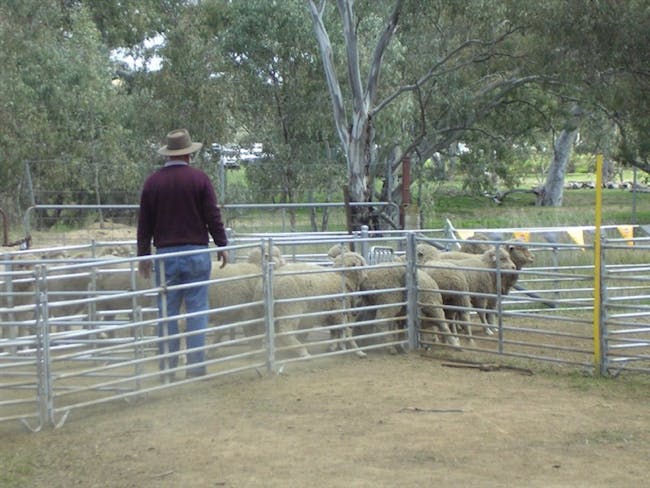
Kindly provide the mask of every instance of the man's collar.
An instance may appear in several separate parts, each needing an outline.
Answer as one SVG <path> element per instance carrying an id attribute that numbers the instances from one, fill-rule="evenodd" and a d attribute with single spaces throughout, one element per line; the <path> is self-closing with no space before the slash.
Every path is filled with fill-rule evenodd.
<path id="1" fill-rule="evenodd" d="M 170 166 L 183 165 L 188 165 L 188 163 L 186 161 L 182 160 L 168 160 L 165 164 L 164 166 L 166 167 Z"/>

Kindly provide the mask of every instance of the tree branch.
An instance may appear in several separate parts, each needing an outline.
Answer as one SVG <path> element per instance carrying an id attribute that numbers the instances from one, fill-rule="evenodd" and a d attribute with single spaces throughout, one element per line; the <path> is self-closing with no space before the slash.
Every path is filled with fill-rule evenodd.
<path id="1" fill-rule="evenodd" d="M 362 89 L 361 76 L 359 62 L 357 36 L 353 20 L 352 2 L 348 0 L 338 0 L 338 8 L 342 19 L 344 36 L 347 56 L 347 64 L 348 74 L 352 94 L 353 108 L 355 113 L 359 113 L 368 114 L 368 109 L 367 103 L 364 99 L 364 95 Z"/>
<path id="2" fill-rule="evenodd" d="M 434 76 L 438 68 L 446 63 L 461 51 L 469 46 L 479 43 L 481 42 L 477 40 L 469 40 L 449 53 L 443 58 L 434 64 L 425 75 L 420 78 L 413 84 L 400 86 L 397 90 L 388 96 L 373 109 L 371 114 L 373 117 L 400 95 L 406 92 L 410 92 L 418 89 Z M 472 63 L 470 62 L 466 62 L 459 65 L 452 70 L 460 69 L 461 67 Z M 444 73 L 452 71 L 447 69 Z"/>
<path id="3" fill-rule="evenodd" d="M 439 68 L 458 56 L 466 50 L 470 48 L 478 46 L 488 48 L 496 45 L 500 43 L 508 37 L 519 30 L 518 28 L 508 28 L 503 34 L 489 41 L 483 41 L 479 39 L 471 39 L 467 40 L 448 53 L 431 66 L 429 70 L 413 84 L 401 86 L 394 92 L 387 97 L 372 110 L 371 116 L 375 116 L 380 111 L 388 105 L 396 98 L 406 92 L 417 90 L 435 76 L 440 76 L 460 69 L 471 64 L 485 61 L 497 55 L 497 53 L 484 52 L 476 54 L 469 59 L 458 63 L 447 69 L 438 72 Z"/>
<path id="4" fill-rule="evenodd" d="M 343 145 L 347 146 L 349 142 L 349 133 L 348 133 L 342 92 L 336 75 L 333 58 L 331 43 L 323 22 L 322 17 L 325 5 L 325 0 L 321 2 L 320 8 L 317 8 L 313 0 L 308 0 L 308 4 L 312 17 L 314 30 L 321 53 L 327 84 L 333 108 L 334 119 L 337 132 Z"/>
<path id="5" fill-rule="evenodd" d="M 398 0 L 396 3 L 387 23 L 378 41 L 374 50 L 367 83 L 368 104 L 372 104 L 376 99 L 378 80 L 384 53 L 396 29 L 402 6 L 402 0 Z"/>

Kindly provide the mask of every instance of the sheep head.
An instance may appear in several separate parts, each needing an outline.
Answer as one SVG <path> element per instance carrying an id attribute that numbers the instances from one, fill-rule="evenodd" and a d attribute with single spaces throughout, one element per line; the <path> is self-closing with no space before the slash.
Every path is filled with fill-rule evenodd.
<path id="1" fill-rule="evenodd" d="M 334 261 L 339 255 L 351 252 L 347 244 L 343 243 L 339 243 L 332 246 L 328 251 L 327 255 L 330 260 Z"/>
<path id="2" fill-rule="evenodd" d="M 487 243 L 472 242 L 472 243 L 465 242 L 461 244 L 460 249 L 461 252 L 466 252 L 472 254 L 481 254 L 488 250 L 493 246 Z M 476 233 L 467 239 L 471 240 L 490 241 L 489 237 L 480 233 Z"/>
<path id="3" fill-rule="evenodd" d="M 434 259 L 440 254 L 440 251 L 430 244 L 421 243 L 416 246 L 416 255 L 417 263 L 421 264 Z"/>
<path id="4" fill-rule="evenodd" d="M 276 267 L 284 265 L 285 261 L 282 255 L 280 248 L 276 246 L 272 246 L 270 253 L 268 249 L 265 245 L 264 250 L 264 258 L 268 261 L 272 262 Z M 251 250 L 248 256 L 247 261 L 250 263 L 260 265 L 262 264 L 262 247 L 258 247 Z"/>
<path id="5" fill-rule="evenodd" d="M 334 266 L 338 268 L 342 268 L 342 272 L 346 279 L 348 289 L 353 290 L 357 290 L 362 282 L 367 278 L 367 271 L 365 268 L 367 264 L 363 256 L 355 252 L 350 251 L 338 255 L 334 260 Z"/>
<path id="6" fill-rule="evenodd" d="M 499 248 L 497 255 L 497 250 L 493 248 L 486 251 L 482 254 L 482 261 L 489 266 L 496 268 L 498 267 L 502 270 L 516 270 L 516 265 L 511 259 L 509 254 L 505 249 Z"/>
<path id="7" fill-rule="evenodd" d="M 515 265 L 518 270 L 525 266 L 532 264 L 534 261 L 534 256 L 532 252 L 525 246 L 516 244 L 513 240 L 508 246 L 508 252 L 512 261 L 513 261 Z"/>

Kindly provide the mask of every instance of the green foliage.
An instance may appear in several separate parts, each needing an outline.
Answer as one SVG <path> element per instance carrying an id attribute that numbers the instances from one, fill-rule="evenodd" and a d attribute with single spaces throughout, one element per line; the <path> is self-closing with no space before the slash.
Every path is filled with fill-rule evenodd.
<path id="1" fill-rule="evenodd" d="M 98 169 L 109 161 L 120 163 L 123 158 L 123 149 L 113 138 L 122 135 L 119 107 L 119 95 L 111 84 L 110 64 L 100 40 L 100 36 L 83 5 L 67 10 L 59 10 L 57 2 L 26 2 L 32 7 L 28 10 L 16 3 L 5 7 L 2 17 L 7 19 L 7 30 L 3 29 L 3 42 L 13 47 L 3 52 L 3 75 L 10 83 L 0 83 L 3 99 L 9 100 L 3 118 L 8 129 L 7 153 L 2 154 L 2 159 L 12 161 L 4 170 L 6 184 L 15 186 L 24 173 L 23 162 L 51 161 L 55 164 L 29 164 L 33 180 L 47 182 L 46 192 L 58 201 L 84 203 L 95 196 Z M 43 193 L 37 200 L 47 202 L 48 197 Z M 69 194 L 70 188 L 75 188 L 76 195 Z"/>
<path id="2" fill-rule="evenodd" d="M 27 161 L 40 203 L 135 203 L 143 178 L 159 163 L 155 151 L 168 131 L 179 126 L 188 127 L 197 141 L 248 144 L 261 141 L 270 157 L 265 163 L 240 171 L 242 181 L 227 184 L 227 200 L 270 201 L 340 200 L 350 174 L 332 120 L 332 109 L 308 10 L 302 0 L 271 1 L 187 0 L 88 1 L 26 0 L 0 3 L 0 204 L 16 216 L 29 204 L 25 166 Z M 580 173 L 593 170 L 593 153 L 602 152 L 619 166 L 650 170 L 650 109 L 647 71 L 650 17 L 645 1 L 607 2 L 584 0 L 553 2 L 474 0 L 462 2 L 408 0 L 403 2 L 398 27 L 383 56 L 376 100 L 356 100 L 376 106 L 367 133 L 373 138 L 366 148 L 368 185 L 380 191 L 386 163 L 397 147 L 411 150 L 415 196 L 426 215 L 443 212 L 446 188 L 477 195 L 540 184 L 549 165 L 555 137 L 565 124 L 567 107 L 578 102 L 587 115 L 568 171 Z M 395 1 L 356 0 L 353 9 L 362 84 L 366 83 L 375 47 Z M 335 66 L 349 116 L 352 105 L 341 22 L 335 2 L 327 2 L 325 14 Z M 141 41 L 159 34 L 164 38 L 161 70 L 134 70 L 110 61 L 111 49 L 119 47 L 145 58 L 151 55 Z M 213 174 L 215 170 L 205 152 L 195 162 Z M 560 211 L 540 213 L 547 221 L 564 219 Z M 532 195 L 513 194 L 497 211 L 519 197 L 533 199 Z M 462 141 L 471 151 L 459 155 L 455 150 Z M 486 197 L 474 197 L 485 206 Z"/>
<path id="3" fill-rule="evenodd" d="M 121 0 L 117 2 L 110 0 L 93 0 L 83 2 L 91 12 L 93 20 L 108 47 L 112 48 L 138 45 L 145 39 L 166 30 L 169 25 L 173 25 L 177 19 L 178 14 L 182 11 L 187 4 L 187 0 Z"/>

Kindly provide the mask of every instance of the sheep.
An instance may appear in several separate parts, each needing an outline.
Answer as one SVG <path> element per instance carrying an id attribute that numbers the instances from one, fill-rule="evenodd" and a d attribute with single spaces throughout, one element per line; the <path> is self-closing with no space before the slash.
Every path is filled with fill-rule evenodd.
<path id="1" fill-rule="evenodd" d="M 378 307 L 375 311 L 375 319 L 380 322 L 390 319 L 388 330 L 395 330 L 397 317 L 404 314 L 405 291 L 396 289 L 405 287 L 406 281 L 406 266 L 402 264 L 395 264 L 383 263 L 367 268 L 367 278 L 361 283 L 360 291 L 365 292 L 360 298 L 358 305 L 363 307 L 372 306 Z M 458 339 L 451 332 L 445 319 L 442 298 L 436 282 L 423 271 L 418 270 L 416 279 L 418 286 L 418 307 L 427 322 L 431 321 L 444 334 L 444 340 L 450 344 L 455 346 L 459 345 Z M 397 351 L 392 345 L 388 351 L 394 355 Z M 364 317 L 365 321 L 370 317 Z"/>
<path id="2" fill-rule="evenodd" d="M 35 306 L 38 298 L 36 291 L 44 292 L 48 303 L 47 312 L 53 330 L 68 330 L 71 326 L 66 324 L 66 317 L 85 314 L 88 308 L 88 303 L 74 303 L 75 299 L 88 298 L 88 291 L 91 281 L 91 273 L 90 266 L 81 268 L 77 267 L 73 268 L 68 266 L 69 257 L 61 251 L 46 251 L 38 254 L 22 254 L 9 265 L 12 271 L 11 299 L 3 299 L 2 307 L 8 307 L 2 314 L 3 321 L 13 320 L 17 322 L 24 322 L 27 327 L 19 327 L 19 335 L 25 335 L 30 327 L 35 324 L 36 316 Z M 36 276 L 38 264 L 44 266 L 42 278 Z M 11 308 L 23 307 L 34 304 L 34 309 L 18 311 Z"/>
<path id="3" fill-rule="evenodd" d="M 211 279 L 224 280 L 223 289 L 220 283 L 213 283 L 209 289 L 209 299 L 211 307 L 218 309 L 230 307 L 236 307 L 232 310 L 221 310 L 216 313 L 216 325 L 222 325 L 231 324 L 235 322 L 263 322 L 263 311 L 261 306 L 243 306 L 254 301 L 255 290 L 261 282 L 262 264 L 262 255 L 276 267 L 284 266 L 286 263 L 278 246 L 272 246 L 270 251 L 265 247 L 260 246 L 250 250 L 246 262 L 231 263 L 222 268 L 214 262 L 212 268 Z M 236 327 L 229 327 L 229 340 L 234 340 L 236 336 Z M 215 332 L 212 342 L 220 342 L 223 336 L 223 332 Z M 245 330 L 245 335 L 252 335 Z"/>
<path id="4" fill-rule="evenodd" d="M 328 258 L 332 261 L 341 254 L 346 253 L 351 251 L 349 247 L 346 243 L 341 243 L 333 245 L 328 251 L 327 254 Z"/>
<path id="5" fill-rule="evenodd" d="M 276 266 L 281 266 L 286 264 L 285 260 L 279 247 L 273 245 L 270 253 L 265 247 L 264 252 L 265 258 L 272 261 Z M 247 262 L 259 265 L 263 264 L 262 263 L 262 247 L 256 247 L 250 251 L 247 257 Z"/>
<path id="6" fill-rule="evenodd" d="M 458 251 L 473 254 L 481 254 L 488 250 L 492 246 L 488 243 L 474 242 L 462 242 Z M 476 233 L 469 237 L 468 240 L 485 241 L 489 241 L 490 239 L 486 234 Z"/>
<path id="7" fill-rule="evenodd" d="M 331 295 L 350 294 L 357 291 L 361 283 L 366 278 L 365 259 L 357 253 L 346 252 L 337 256 L 334 260 L 335 271 L 327 271 L 321 266 L 300 264 L 293 267 L 290 263 L 280 268 L 274 277 L 273 287 L 275 303 L 274 316 L 277 321 L 277 331 L 281 334 L 278 338 L 283 345 L 294 348 L 300 357 L 310 357 L 308 350 L 295 334 L 301 327 L 319 325 L 340 326 L 341 331 L 337 340 L 330 345 L 330 352 L 338 347 L 345 348 L 348 344 L 358 357 L 366 357 L 365 353 L 361 351 L 354 339 L 350 328 L 352 300 L 350 296 L 326 297 Z M 259 285 L 255 295 L 261 299 L 262 289 Z M 305 270 L 310 269 L 316 272 L 294 273 L 299 269 Z M 305 318 L 305 314 L 313 314 Z M 322 296 L 327 298 L 316 298 Z"/>
<path id="8" fill-rule="evenodd" d="M 470 298 L 472 305 L 477 311 L 479 318 L 487 333 L 491 335 L 491 326 L 493 326 L 493 313 L 489 311 L 496 307 L 496 294 L 499 292 L 503 294 L 507 292 L 508 280 L 503 278 L 510 272 L 516 269 L 516 267 L 507 251 L 500 248 L 497 255 L 497 249 L 490 249 L 484 253 L 470 258 L 448 261 L 460 267 L 465 274 L 469 286 Z M 502 273 L 501 289 L 497 291 L 497 274 L 494 270 L 498 267 Z"/>
<path id="9" fill-rule="evenodd" d="M 211 324 L 224 326 L 237 322 L 246 322 L 259 320 L 262 324 L 263 316 L 263 310 L 261 306 L 250 305 L 255 299 L 255 292 L 262 280 L 262 268 L 257 264 L 249 262 L 230 263 L 224 267 L 213 265 L 210 280 L 221 280 L 209 285 L 209 301 L 211 309 L 221 309 L 235 307 L 230 310 L 218 310 L 211 317 Z M 220 342 L 223 336 L 223 332 L 215 332 L 212 342 Z M 234 326 L 229 328 L 229 336 L 232 341 L 235 337 L 236 330 Z"/>
<path id="10" fill-rule="evenodd" d="M 467 277 L 461 268 L 451 261 L 441 260 L 430 260 L 418 263 L 423 271 L 435 281 L 438 285 L 444 307 L 445 316 L 450 326 L 454 336 L 458 336 L 461 330 L 465 330 L 467 334 L 469 343 L 474 344 L 470 322 L 470 310 L 472 306 L 470 295 L 470 288 Z"/>
<path id="11" fill-rule="evenodd" d="M 516 269 L 520 270 L 524 266 L 532 264 L 534 261 L 534 256 L 532 252 L 518 240 L 513 240 L 509 241 L 506 241 L 508 247 L 508 251 L 512 260 L 516 266 Z"/>
<path id="12" fill-rule="evenodd" d="M 141 276 L 137 269 L 137 263 L 118 262 L 114 264 L 104 264 L 96 267 L 94 271 L 95 275 L 94 286 L 95 291 L 98 296 L 106 296 L 122 294 L 126 292 L 144 291 L 154 289 L 155 285 L 152 278 L 147 279 Z M 96 313 L 105 321 L 114 321 L 120 311 L 125 311 L 131 320 L 135 320 L 134 314 L 136 307 L 149 308 L 157 308 L 156 292 L 151 293 L 102 299 L 95 302 Z M 107 336 L 115 338 L 115 331 L 110 331 Z"/>
<path id="13" fill-rule="evenodd" d="M 435 247 L 429 244 L 423 243 L 419 243 L 416 247 L 416 262 L 424 262 L 436 259 L 441 253 L 441 251 Z"/>
<path id="14" fill-rule="evenodd" d="M 518 240 L 505 241 L 502 246 L 506 249 L 517 270 L 521 270 L 525 266 L 532 264 L 534 261 L 534 256 L 532 252 Z M 438 255 L 438 259 L 449 260 L 456 260 L 476 257 L 477 254 L 459 251 L 443 252 Z M 506 294 L 514 287 L 518 279 L 518 273 L 509 273 L 502 276 L 503 289 L 503 293 Z"/>
<path id="15" fill-rule="evenodd" d="M 515 265 L 516 270 L 521 270 L 524 266 L 528 266 L 534 262 L 534 256 L 532 252 L 518 240 L 512 240 L 506 242 L 508 254 Z M 519 275 L 515 273 L 504 276 L 505 282 L 505 293 L 508 293 L 515 285 L 518 280 Z"/>
<path id="16" fill-rule="evenodd" d="M 2 267 L 6 268 L 6 274 L 4 269 L 0 283 L 0 321 L 3 325 L 0 329 L 0 337 L 12 338 L 29 334 L 27 328 L 20 326 L 18 322 L 34 321 L 36 312 L 35 305 L 37 298 L 35 294 L 35 279 L 33 267 L 12 258 Z M 19 309 L 32 305 L 35 309 Z M 10 323 L 15 323 L 15 325 L 6 325 Z"/>

